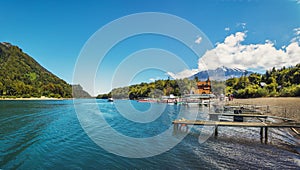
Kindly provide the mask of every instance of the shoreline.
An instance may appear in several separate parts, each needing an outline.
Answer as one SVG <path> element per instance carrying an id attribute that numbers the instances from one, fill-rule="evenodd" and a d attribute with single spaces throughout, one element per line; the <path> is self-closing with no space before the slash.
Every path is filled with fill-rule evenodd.
<path id="1" fill-rule="evenodd" d="M 262 98 L 252 98 L 240 99 L 234 98 L 234 100 L 232 101 L 226 102 L 229 104 L 246 104 L 261 106 L 269 106 L 270 108 L 271 114 L 273 115 L 285 117 L 295 119 L 299 121 L 300 119 L 300 104 L 299 106 L 300 101 L 300 97 L 266 97 Z"/>
<path id="2" fill-rule="evenodd" d="M 0 98 L 0 102 L 1 100 L 6 101 L 10 101 L 8 100 L 16 101 L 14 100 L 21 101 L 33 101 L 37 100 L 35 101 L 42 100 L 71 100 L 75 98 L 53 98 L 43 97 L 39 98 L 35 97 L 30 97 L 32 98 Z"/>

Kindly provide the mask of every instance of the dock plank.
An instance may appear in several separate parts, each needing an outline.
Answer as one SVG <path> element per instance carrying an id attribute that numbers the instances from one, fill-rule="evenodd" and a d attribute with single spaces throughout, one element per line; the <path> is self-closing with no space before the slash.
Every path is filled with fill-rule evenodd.
<path id="1" fill-rule="evenodd" d="M 244 113 L 240 114 L 226 113 L 210 113 L 209 116 L 234 116 L 247 117 L 251 117 L 262 118 L 266 119 L 268 118 L 279 119 L 287 121 L 295 121 L 292 119 L 290 119 L 282 117 L 274 116 L 270 115 L 254 114 Z"/>
<path id="2" fill-rule="evenodd" d="M 268 115 L 254 114 L 239 114 L 225 113 L 212 113 L 208 115 L 210 115 L 226 116 L 236 116 L 247 117 L 251 117 L 264 118 L 268 118 L 269 116 Z"/>
<path id="3" fill-rule="evenodd" d="M 264 127 L 281 128 L 300 128 L 300 123 L 298 122 L 290 122 L 274 123 L 256 122 L 233 122 L 213 121 L 195 120 L 176 120 L 171 123 L 176 124 L 180 124 L 193 125 L 218 126 L 222 126 L 241 127 Z"/>

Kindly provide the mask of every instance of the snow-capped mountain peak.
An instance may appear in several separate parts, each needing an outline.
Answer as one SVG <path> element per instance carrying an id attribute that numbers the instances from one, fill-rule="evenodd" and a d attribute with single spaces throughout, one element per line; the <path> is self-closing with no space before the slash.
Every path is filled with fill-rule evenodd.
<path id="1" fill-rule="evenodd" d="M 217 68 L 213 70 L 211 70 L 201 71 L 190 77 L 190 79 L 195 79 L 193 78 L 198 77 L 198 79 L 207 79 L 208 77 L 210 78 L 214 78 L 214 77 L 219 80 L 225 80 L 229 78 L 238 77 L 240 77 L 244 75 L 248 75 L 252 73 L 253 72 L 245 70 L 238 68 L 231 68 L 224 66 L 222 66 Z"/>

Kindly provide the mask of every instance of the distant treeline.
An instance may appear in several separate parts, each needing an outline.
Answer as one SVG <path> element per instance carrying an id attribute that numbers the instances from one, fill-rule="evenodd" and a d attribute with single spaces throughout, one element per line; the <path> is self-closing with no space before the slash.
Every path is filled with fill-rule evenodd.
<path id="1" fill-rule="evenodd" d="M 261 75 L 261 74 L 254 73 L 247 76 L 243 76 L 239 78 L 231 78 L 226 81 L 226 94 L 233 94 L 235 97 L 240 98 L 266 97 L 293 97 L 300 96 L 300 64 L 295 65 L 297 66 L 292 67 L 277 69 L 274 68 L 270 70 L 267 70 L 265 74 Z"/>
<path id="2" fill-rule="evenodd" d="M 196 82 L 195 81 L 191 81 L 187 79 L 176 81 L 178 80 L 158 80 L 154 82 L 148 83 L 143 83 L 135 85 L 132 85 L 128 87 L 114 88 L 110 93 L 106 94 L 98 95 L 97 98 L 101 98 L 103 99 L 111 97 L 115 98 L 130 99 L 136 99 L 149 97 L 156 98 L 160 97 L 163 95 L 168 95 L 172 94 L 178 96 L 185 92 L 184 91 L 188 92 L 191 86 L 195 86 Z"/>
<path id="3" fill-rule="evenodd" d="M 143 83 L 135 85 L 132 85 L 128 87 L 114 88 L 110 93 L 106 94 L 101 94 L 97 96 L 97 98 L 102 99 L 110 98 L 111 97 L 121 99 L 130 99 L 149 98 L 147 97 L 155 98 L 159 98 L 162 96 L 168 96 L 172 94 L 176 96 L 181 96 L 185 94 L 188 94 L 193 90 L 197 88 L 197 79 L 190 80 L 187 78 L 183 79 L 177 80 L 156 80 L 155 82 L 147 83 Z M 212 81 L 212 90 L 213 92 L 224 93 L 225 86 L 225 82 Z"/>
<path id="4" fill-rule="evenodd" d="M 289 97 L 300 96 L 300 64 L 293 67 L 283 68 L 277 70 L 274 68 L 271 70 L 269 70 L 264 74 L 253 73 L 248 76 L 243 76 L 239 78 L 231 78 L 225 81 L 212 81 L 212 93 L 219 94 L 233 94 L 234 97 L 239 98 L 267 97 L 277 97 L 275 96 Z M 126 87 L 116 88 L 107 94 L 101 94 L 96 97 L 98 98 L 105 99 L 111 97 L 115 98 L 132 99 L 146 98 L 149 97 L 154 98 L 158 98 L 164 95 L 168 95 L 172 94 L 176 96 L 181 96 L 190 93 L 192 90 L 197 88 L 196 81 L 197 83 L 197 77 L 193 80 L 186 78 L 185 79 L 175 80 L 158 80 L 154 82 L 148 83 L 143 83 Z"/>

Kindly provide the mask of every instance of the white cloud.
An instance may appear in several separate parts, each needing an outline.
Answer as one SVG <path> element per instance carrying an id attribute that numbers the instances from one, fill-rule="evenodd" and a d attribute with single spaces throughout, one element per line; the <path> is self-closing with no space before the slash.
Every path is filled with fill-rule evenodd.
<path id="1" fill-rule="evenodd" d="M 300 35 L 300 27 L 298 28 L 293 29 L 293 30 L 296 35 Z M 300 0 L 299 0 L 299 4 L 300 2 Z"/>
<path id="2" fill-rule="evenodd" d="M 202 37 L 198 37 L 195 41 L 196 44 L 200 44 L 202 40 Z"/>
<path id="3" fill-rule="evenodd" d="M 150 78 L 149 81 L 151 82 L 153 82 L 157 79 L 153 78 Z"/>
<path id="4" fill-rule="evenodd" d="M 223 30 L 228 31 L 230 31 L 230 29 L 231 28 L 227 27 Z"/>
<path id="5" fill-rule="evenodd" d="M 238 32 L 235 34 L 231 34 L 230 36 L 226 37 L 224 43 L 227 45 L 232 47 L 237 45 L 241 42 L 244 41 L 246 34 L 243 32 Z M 218 44 L 218 46 L 220 45 L 222 44 Z"/>
<path id="6" fill-rule="evenodd" d="M 148 79 L 150 80 L 148 81 L 152 82 L 156 82 L 154 81 L 162 79 L 161 77 L 154 77 L 156 78 L 153 77 Z"/>
<path id="7" fill-rule="evenodd" d="M 180 79 L 184 78 L 189 77 L 197 73 L 198 73 L 198 69 L 194 69 L 190 70 L 186 69 L 181 72 L 177 73 L 167 72 L 168 75 L 175 79 Z"/>
<path id="8" fill-rule="evenodd" d="M 203 63 L 205 63 L 206 67 L 210 69 L 214 69 L 221 66 L 234 67 L 245 69 L 268 69 L 274 67 L 279 68 L 283 66 L 287 66 L 294 65 L 300 62 L 300 48 L 298 43 L 294 42 L 280 49 L 276 49 L 272 41 L 268 40 L 263 44 L 250 44 L 246 45 L 242 44 L 246 37 L 246 32 L 238 32 L 225 38 L 224 42 L 217 44 L 215 48 L 206 52 L 203 57 L 199 59 L 198 69 L 202 71 Z"/>
<path id="9" fill-rule="evenodd" d="M 295 37 L 294 38 L 293 37 L 291 41 L 292 43 L 295 42 L 299 42 L 300 44 L 300 27 L 298 28 L 293 29 Z"/>
<path id="10" fill-rule="evenodd" d="M 237 22 L 236 27 L 242 27 L 240 28 L 245 29 L 247 24 L 248 23 L 238 23 Z"/>
<path id="11" fill-rule="evenodd" d="M 242 44 L 245 40 L 247 32 L 238 32 L 230 35 L 225 38 L 224 42 L 217 43 L 214 49 L 206 51 L 206 52 L 198 61 L 198 69 L 187 70 L 177 73 L 168 72 L 167 74 L 175 79 L 179 79 L 192 76 L 198 72 L 210 69 L 215 69 L 219 67 L 224 66 L 232 68 L 248 69 L 255 70 L 264 70 L 269 69 L 273 67 L 278 68 L 285 66 L 292 66 L 298 64 L 300 61 L 300 41 L 294 41 L 277 49 L 272 41 L 268 40 L 261 44 Z M 294 29 L 296 36 L 300 29 Z"/>

